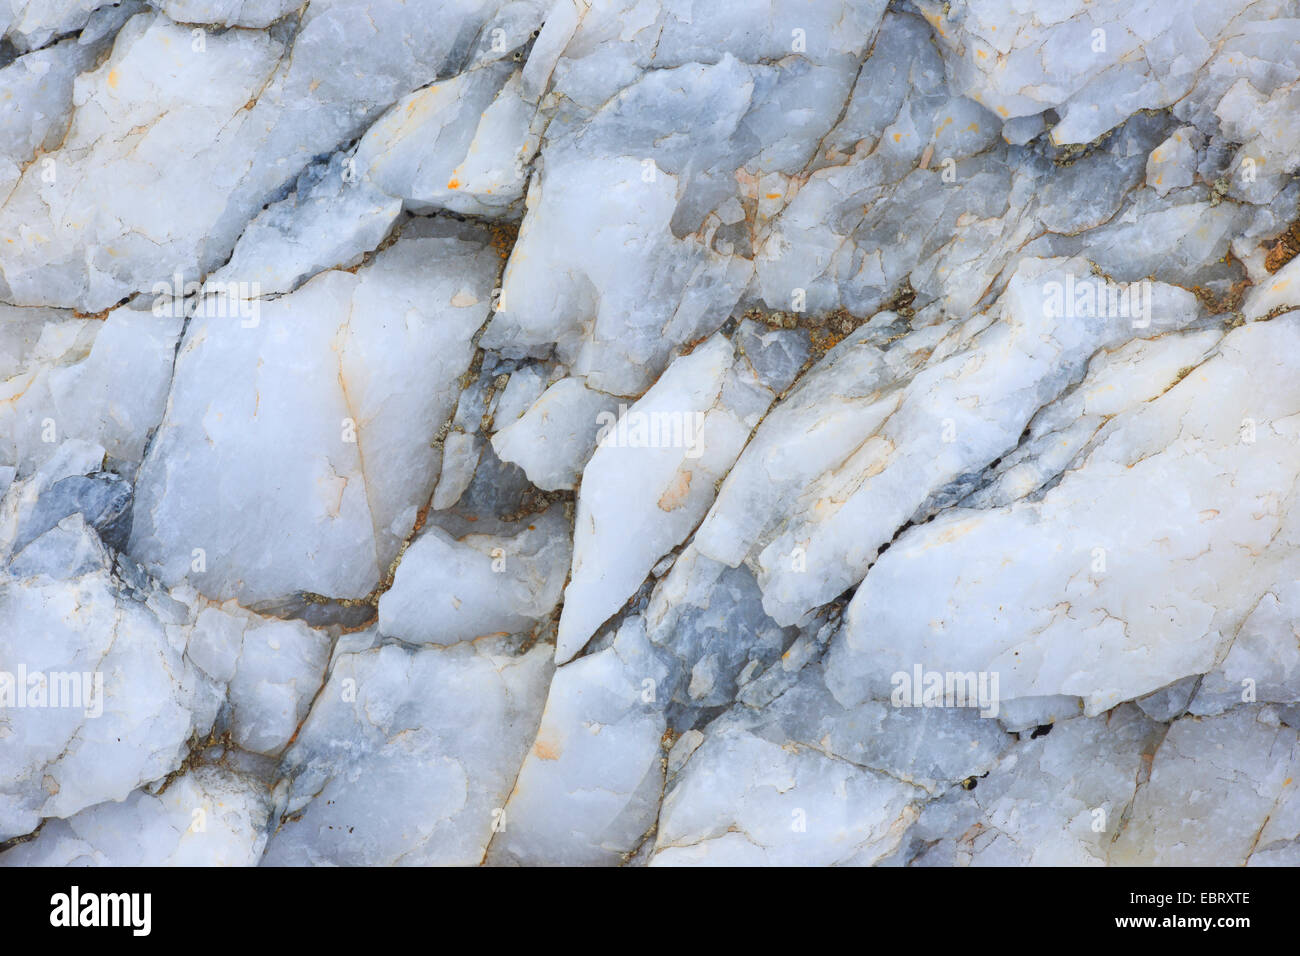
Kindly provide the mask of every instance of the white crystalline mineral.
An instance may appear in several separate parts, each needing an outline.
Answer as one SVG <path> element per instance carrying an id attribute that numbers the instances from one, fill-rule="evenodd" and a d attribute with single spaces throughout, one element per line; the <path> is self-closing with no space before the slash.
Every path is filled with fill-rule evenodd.
<path id="1" fill-rule="evenodd" d="M 403 200 L 409 209 L 441 208 L 482 215 L 500 214 L 523 197 L 526 165 L 536 150 L 536 141 L 528 136 L 532 110 L 520 99 L 518 74 L 508 62 L 496 62 L 418 91 L 400 101 L 364 135 L 352 160 L 355 174 L 385 193 Z"/>
<path id="2" fill-rule="evenodd" d="M 662 742 L 666 724 L 662 702 L 670 674 L 660 654 L 645 640 L 643 623 L 634 618 L 626 623 L 611 646 L 556 671 L 542 718 L 505 808 L 506 827 L 493 841 L 488 862 L 530 864 L 614 864 L 636 849 L 654 821 L 663 790 Z"/>
<path id="3" fill-rule="evenodd" d="M 101 321 L 80 318 L 64 310 L 2 308 L 0 323 L 0 395 L 0 462 L 14 466 L 20 475 L 27 476 L 68 437 L 102 444 L 107 454 L 130 470 L 139 467 L 151 432 L 157 427 L 167 398 L 176 347 L 184 319 L 125 307 L 113 310 Z M 133 384 L 128 390 L 117 386 L 124 377 Z"/>
<path id="4" fill-rule="evenodd" d="M 407 239 L 392 246 L 355 274 L 336 270 L 321 274 L 294 294 L 262 302 L 206 297 L 179 350 L 169 406 L 140 475 L 131 552 L 170 585 L 185 579 L 206 596 L 255 604 L 303 590 L 339 598 L 361 598 L 373 589 L 396 555 L 432 490 L 440 457 L 431 440 L 455 402 L 458 381 L 473 356 L 470 339 L 487 314 L 496 257 L 489 248 L 454 234 Z"/>
<path id="5" fill-rule="evenodd" d="M 1180 328 L 1197 314 L 1194 299 L 1180 289 L 1157 285 L 1142 317 L 1110 317 L 1097 307 L 1075 309 L 1074 295 L 1079 262 L 1023 261 L 1005 292 L 1000 316 L 976 316 L 941 337 L 936 328 L 921 329 L 884 351 L 862 330 L 838 346 L 767 418 L 722 487 L 695 540 L 703 553 L 732 565 L 748 558 L 757 568 L 767 613 L 787 625 L 857 582 L 895 531 L 920 511 L 929 510 L 929 498 L 1011 450 L 1035 411 L 1069 386 L 1095 351 L 1121 344 L 1144 321 L 1160 332 Z M 1078 285 L 1106 297 L 1106 283 L 1084 273 Z M 1072 298 L 1069 309 L 1053 306 L 1053 296 Z"/>
<path id="6" fill-rule="evenodd" d="M 324 677 L 329 648 L 327 638 L 298 621 L 264 620 L 236 609 L 207 608 L 198 614 L 187 648 L 187 657 L 207 675 L 225 685 L 230 709 L 230 731 L 233 742 L 250 753 L 277 754 L 291 741 Z"/>
<path id="7" fill-rule="evenodd" d="M 1298 866 L 1300 855 L 1300 15 L 1288 0 L 0 0 L 0 865 L 685 866 Z"/>
<path id="8" fill-rule="evenodd" d="M 271 79 L 284 48 L 265 33 L 239 30 L 206 39 L 202 55 L 192 49 L 190 31 L 158 15 L 141 14 L 123 26 L 107 62 L 77 78 L 73 96 L 74 112 L 69 129 L 42 175 L 42 164 L 29 165 L 1 208 L 5 221 L 15 226 L 0 271 L 15 304 L 74 306 L 95 311 L 171 277 L 174 268 L 191 275 L 202 256 L 207 234 L 220 218 L 233 188 L 248 166 L 248 140 L 239 133 L 250 118 L 246 106 Z M 205 188 L 196 188 L 195 175 L 202 162 Z"/>
<path id="9" fill-rule="evenodd" d="M 0 580 L 0 663 L 0 707 L 3 711 L 0 734 L 0 833 L 9 838 L 31 831 L 45 817 L 66 817 L 95 804 L 126 798 L 131 791 L 177 769 L 191 735 L 208 733 L 220 700 L 214 684 L 185 657 L 188 615 L 185 606 L 161 594 L 148 599 L 124 586 L 111 571 L 110 558 L 99 536 L 78 510 L 21 550 Z M 22 534 L 28 522 L 14 516 L 35 491 L 43 497 L 59 494 L 55 458 L 36 476 L 9 488 L 5 524 Z M 41 548 L 52 536 L 71 537 L 78 546 L 70 562 L 67 547 Z"/>
<path id="10" fill-rule="evenodd" d="M 452 644 L 493 634 L 526 631 L 551 613 L 559 601 L 571 554 L 562 506 L 555 506 L 512 534 L 495 535 L 471 534 L 458 541 L 437 527 L 431 527 L 418 536 L 403 555 L 391 588 L 379 600 L 378 625 L 384 635 L 413 643 Z"/>
<path id="11" fill-rule="evenodd" d="M 807 749 L 765 740 L 746 732 L 724 733 L 707 740 L 690 756 L 675 788 L 666 796 L 652 862 L 656 865 L 799 865 L 872 864 L 892 852 L 916 815 L 919 790 L 888 776 L 831 759 Z"/>
<path id="12" fill-rule="evenodd" d="M 1122 831 L 1137 788 L 1150 769 L 1151 754 L 1158 749 L 1166 728 L 1149 720 L 1128 704 L 1103 717 L 1066 719 L 1052 725 L 1048 737 L 1025 735 L 990 771 L 972 779 L 970 791 L 956 790 L 926 806 L 909 838 L 925 847 L 916 862 L 921 865 L 1090 866 L 1106 864 L 1116 833 Z"/>
<path id="13" fill-rule="evenodd" d="M 539 647 L 522 654 L 510 644 L 497 640 L 412 652 L 391 644 L 340 658 L 283 766 L 290 781 L 286 814 L 267 847 L 267 862 L 280 865 L 316 863 L 432 865 L 477 864 L 499 826 L 516 770 L 535 732 L 551 669 L 546 649 Z"/>
<path id="14" fill-rule="evenodd" d="M 501 422 L 502 427 L 492 438 L 492 445 L 498 456 L 523 468 L 532 483 L 545 490 L 573 489 L 596 448 L 603 415 L 617 414 L 619 402 L 613 396 L 588 388 L 579 379 L 565 378 L 551 386 L 526 412 L 513 422 Z"/>
<path id="15" fill-rule="evenodd" d="M 1217 718 L 1183 718 L 1174 723 L 1155 754 L 1149 778 L 1134 797 L 1131 815 L 1111 853 L 1112 861 L 1124 865 L 1230 866 L 1250 863 L 1256 850 L 1275 854 L 1290 846 L 1292 858 L 1300 832 L 1296 778 L 1300 773 L 1300 745 L 1296 728 L 1283 724 L 1270 708 L 1239 707 Z M 1172 805 L 1180 809 L 1176 815 L 1164 811 Z"/>
<path id="16" fill-rule="evenodd" d="M 283 16 L 300 8 L 297 0 L 161 0 L 157 4 L 171 19 L 179 23 L 208 23 L 229 26 L 264 28 Z"/>
<path id="17" fill-rule="evenodd" d="M 725 475 L 773 396 L 746 363 L 737 363 L 733 345 L 720 334 L 676 361 L 637 403 L 607 426 L 595 452 L 585 468 L 575 516 L 573 567 L 557 635 L 557 663 L 572 659 L 595 630 L 634 590 L 661 557 L 686 538 L 712 503 L 715 483 Z"/>
<path id="18" fill-rule="evenodd" d="M 829 656 L 828 683 L 845 703 L 888 694 L 889 675 L 918 661 L 937 671 L 997 671 L 1003 698 L 1064 694 L 1081 696 L 1094 714 L 1190 675 L 1208 671 L 1229 651 L 1245 620 L 1280 574 L 1294 578 L 1300 533 L 1291 504 L 1300 468 L 1298 437 L 1300 394 L 1287 357 L 1300 345 L 1300 313 L 1291 313 L 1272 322 L 1248 325 L 1227 335 L 1209 358 L 1187 368 L 1165 393 L 1113 417 L 1041 499 L 984 510 L 956 509 L 902 535 L 876 565 L 853 599 L 844 630 Z M 949 597 L 937 608 L 921 597 L 938 590 Z"/>
<path id="19" fill-rule="evenodd" d="M 266 844 L 270 802 L 264 788 L 252 777 L 204 766 L 175 780 L 158 795 L 138 790 L 122 802 L 103 803 L 64 819 L 51 820 L 34 841 L 20 845 L 0 858 L 0 866 L 253 866 L 259 861 Z"/>

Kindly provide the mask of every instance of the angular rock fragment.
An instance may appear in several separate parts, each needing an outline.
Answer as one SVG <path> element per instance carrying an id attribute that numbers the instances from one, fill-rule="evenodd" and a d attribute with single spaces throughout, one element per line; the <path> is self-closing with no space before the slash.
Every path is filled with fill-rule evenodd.
<path id="1" fill-rule="evenodd" d="M 549 655 L 542 646 L 521 654 L 508 641 L 494 640 L 412 652 L 390 644 L 340 657 L 283 766 L 288 782 L 282 819 L 268 845 L 264 861 L 271 865 L 472 865 L 480 862 L 494 833 L 510 821 L 502 812 L 519 763 L 536 728 L 550 671 Z"/>
<path id="2" fill-rule="evenodd" d="M 95 805 L 66 819 L 48 821 L 36 838 L 0 856 L 0 866 L 254 866 L 260 860 L 267 838 L 265 831 L 271 804 L 264 786 L 249 776 L 212 767 L 201 767 L 176 779 L 159 794 L 136 790 L 125 801 Z"/>
<path id="3" fill-rule="evenodd" d="M 440 455 L 431 440 L 454 406 L 460 376 L 472 360 L 471 337 L 486 317 L 497 257 L 469 233 L 434 222 L 403 237 L 356 274 L 330 270 L 290 295 L 266 301 L 206 297 L 191 322 L 179 353 L 168 411 L 138 479 L 131 552 L 168 585 L 187 580 L 207 596 L 220 601 L 233 597 L 250 606 L 305 591 L 338 598 L 363 598 L 380 582 L 433 490 Z"/>
<path id="4" fill-rule="evenodd" d="M 953 509 L 935 521 L 907 531 L 874 566 L 850 607 L 845 630 L 830 655 L 827 681 L 842 702 L 888 695 L 889 676 L 918 664 L 935 671 L 998 673 L 1003 698 L 1069 693 L 1083 697 L 1092 715 L 1192 674 L 1204 673 L 1227 654 L 1247 618 L 1284 568 L 1294 568 L 1298 534 L 1290 504 L 1300 464 L 1291 432 L 1300 400 L 1285 357 L 1300 340 L 1300 313 L 1237 329 L 1163 394 L 1112 419 L 1095 442 L 1042 498 L 987 510 Z M 944 593 L 944 603 L 935 607 L 922 595 Z"/>

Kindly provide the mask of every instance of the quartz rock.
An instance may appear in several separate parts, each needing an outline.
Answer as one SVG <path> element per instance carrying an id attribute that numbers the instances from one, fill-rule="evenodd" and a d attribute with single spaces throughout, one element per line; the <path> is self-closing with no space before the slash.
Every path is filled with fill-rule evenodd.
<path id="1" fill-rule="evenodd" d="M 634 616 L 621 627 L 612 645 L 556 670 L 540 725 L 505 807 L 505 827 L 494 839 L 487 861 L 500 864 L 616 865 L 634 851 L 654 822 L 663 787 L 663 738 L 667 726 L 663 700 L 672 692 L 673 671 L 656 648 L 645 639 L 644 623 Z"/>
<path id="2" fill-rule="evenodd" d="M 72 112 L 74 83 L 78 74 L 94 64 L 99 45 L 69 39 L 18 57 L 0 71 L 0 183 L 6 193 L 16 184 L 24 167 L 35 161 L 39 152 L 56 149 L 67 132 Z M 42 172 L 57 175 L 57 166 L 47 156 L 41 164 Z"/>
<path id="3" fill-rule="evenodd" d="M 1224 338 L 1214 355 L 1191 369 L 1165 393 L 1111 420 L 1075 467 L 1040 499 L 987 510 L 950 509 L 944 516 L 905 533 L 877 563 L 853 599 L 843 637 L 832 650 L 827 681 L 842 702 L 888 695 L 889 674 L 921 664 L 932 671 L 999 673 L 1002 697 L 1078 694 L 1092 715 L 1214 665 L 1273 580 L 1274 570 L 1294 560 L 1297 531 L 1286 507 L 1300 466 L 1289 432 L 1295 399 L 1285 361 L 1279 358 L 1300 334 L 1300 314 L 1238 329 Z M 943 608 L 929 607 L 915 588 L 949 595 Z M 1170 474 L 1178 474 L 1178 495 L 1162 494 Z"/>
<path id="4" fill-rule="evenodd" d="M 784 746 L 737 729 L 709 738 L 692 754 L 665 800 L 651 865 L 870 865 L 893 851 L 918 813 L 916 802 L 922 791 L 896 779 L 798 746 Z"/>
<path id="5" fill-rule="evenodd" d="M 793 628 L 781 628 L 761 610 L 761 593 L 748 568 L 732 568 L 701 555 L 692 545 L 686 546 L 650 596 L 645 615 L 649 640 L 671 651 L 682 677 L 671 700 L 674 726 L 690 725 L 690 717 L 706 708 L 731 705 L 744 685 L 780 660 L 786 660 L 798 634 Z"/>
<path id="6" fill-rule="evenodd" d="M 534 110 L 521 98 L 519 74 L 508 61 L 497 61 L 418 91 L 400 101 L 364 135 L 353 159 L 356 174 L 382 192 L 402 199 L 410 210 L 419 211 L 440 208 L 479 215 L 502 215 L 523 198 L 526 166 L 537 149 L 537 138 L 529 133 Z"/>
<path id="7" fill-rule="evenodd" d="M 66 819 L 50 820 L 35 839 L 0 856 L 0 866 L 256 866 L 268 839 L 265 830 L 270 810 L 270 797 L 259 782 L 246 776 L 214 767 L 200 767 L 175 779 L 158 794 L 138 789 L 122 802 L 97 804 Z"/>
<path id="8" fill-rule="evenodd" d="M 234 29 L 222 32 L 179 25 L 158 13 L 139 13 L 117 34 L 109 60 L 76 80 L 72 124 L 59 149 L 51 154 L 57 175 L 46 182 L 38 165 L 29 166 L 0 209 L 0 225 L 16 238 L 0 267 L 10 303 L 101 309 L 180 273 L 188 283 L 224 263 L 247 222 L 312 161 L 355 138 L 395 102 L 472 54 L 470 38 L 487 23 L 500 5 L 489 0 L 466 0 L 434 7 L 395 0 L 324 0 L 306 6 L 293 31 Z M 86 208 L 99 212 L 93 219 L 72 214 Z M 355 68 L 340 72 L 342 61 Z"/>
<path id="9" fill-rule="evenodd" d="M 458 381 L 472 358 L 471 336 L 486 316 L 497 259 L 490 249 L 431 223 L 428 233 L 406 236 L 357 273 L 324 272 L 291 295 L 263 302 L 205 297 L 180 349 L 169 407 L 138 481 L 131 553 L 169 585 L 187 579 L 206 596 L 255 604 L 306 591 L 344 599 L 367 596 L 393 561 L 433 489 L 440 455 L 430 442 L 455 405 Z M 405 387 L 418 374 L 423 387 Z M 400 349 L 390 347 L 395 335 L 404 341 Z M 260 511 L 264 520 L 246 520 Z"/>
<path id="10" fill-rule="evenodd" d="M 1060 116 L 1051 133 L 1057 143 L 1089 143 L 1137 110 L 1166 108 L 1187 94 L 1215 53 L 1219 43 L 1255 21 L 1277 16 L 1281 7 L 1243 2 L 1204 2 L 1174 9 L 1156 1 L 1097 9 L 1085 0 L 1067 0 L 1039 18 L 1031 4 L 984 2 L 953 8 L 931 0 L 919 0 L 918 6 L 933 26 L 954 85 L 1005 120 L 1055 109 Z"/>
<path id="11" fill-rule="evenodd" d="M 452 644 L 496 633 L 517 633 L 528 630 L 549 615 L 558 603 L 570 560 L 568 522 L 559 504 L 521 527 L 512 535 L 471 534 L 458 541 L 438 527 L 429 527 L 404 551 L 391 587 L 379 600 L 379 628 L 384 635 L 412 643 Z"/>
<path id="12" fill-rule="evenodd" d="M 1255 851 L 1275 860 L 1289 848 L 1291 855 L 1300 833 L 1300 809 L 1295 780 L 1300 771 L 1300 747 L 1295 729 L 1280 723 L 1271 708 L 1239 707 L 1218 717 L 1180 719 L 1171 726 L 1151 764 L 1149 779 L 1139 788 L 1128 820 L 1111 851 L 1112 862 L 1122 865 L 1236 866 L 1252 863 Z M 1177 814 L 1167 813 L 1167 807 L 1178 807 Z"/>
<path id="13" fill-rule="evenodd" d="M 298 0 L 157 0 L 154 4 L 165 12 L 169 18 L 178 23 L 204 23 L 231 27 L 264 28 L 280 18 L 298 9 L 300 5 Z"/>
<path id="14" fill-rule="evenodd" d="M 6 400 L 0 406 L 0 461 L 14 466 L 21 477 L 31 474 L 63 440 L 73 438 L 101 444 L 114 467 L 131 473 L 141 462 L 150 433 L 161 422 L 183 318 L 135 310 L 129 305 L 112 311 L 101 321 L 79 318 L 65 311 L 0 307 L 0 392 Z M 115 387 L 123 377 L 133 383 L 130 389 Z"/>
<path id="15" fill-rule="evenodd" d="M 523 468 L 532 484 L 547 490 L 573 489 L 596 448 L 603 416 L 617 413 L 619 401 L 614 397 L 586 387 L 578 378 L 564 378 L 553 385 L 518 419 L 503 425 L 492 437 L 492 445 L 498 456 Z"/>
<path id="16" fill-rule="evenodd" d="M 1283 566 L 1283 579 L 1263 594 L 1238 631 L 1227 654 L 1199 683 L 1190 702 L 1190 710 L 1197 715 L 1216 715 L 1241 703 L 1259 701 L 1287 705 L 1300 701 L 1300 593 L 1300 583 L 1289 566 Z"/>
<path id="17" fill-rule="evenodd" d="M 78 76 L 73 93 L 74 112 L 70 129 L 52 158 L 54 176 L 42 178 L 39 164 L 28 167 L 0 210 L 0 220 L 14 238 L 0 269 L 9 292 L 5 299 L 23 304 L 74 306 L 93 312 L 169 278 L 178 264 L 191 273 L 203 253 L 204 232 L 216 222 L 249 163 L 240 130 L 249 120 L 245 107 L 272 78 L 284 47 L 263 33 L 237 30 L 204 39 L 202 54 L 193 49 L 190 31 L 154 14 L 139 14 L 119 32 L 110 58 L 95 71 Z M 200 154 L 209 188 L 192 189 Z M 78 209 L 95 209 L 94 217 L 76 215 Z M 163 194 L 167 202 L 146 201 Z"/>
<path id="18" fill-rule="evenodd" d="M 0 12 L 0 25 L 4 36 L 20 49 L 31 50 L 44 46 L 52 37 L 81 29 L 96 10 L 109 4 L 113 0 L 6 0 L 5 9 Z"/>
<path id="19" fill-rule="evenodd" d="M 124 800 L 133 790 L 178 768 L 192 734 L 205 734 L 215 718 L 219 702 L 219 689 L 185 658 L 187 610 L 165 595 L 139 595 L 114 576 L 110 558 L 96 534 L 79 514 L 73 514 L 26 546 L 0 578 L 0 658 L 6 665 L 0 684 L 3 783 L 0 793 L 0 836 L 7 838 L 27 833 L 46 817 L 65 818 L 98 803 Z M 51 475 L 40 474 L 10 489 L 4 503 L 10 509 L 20 504 L 25 484 L 42 485 Z M 49 547 L 52 535 L 62 546 Z"/>
<path id="20" fill-rule="evenodd" d="M 608 423 L 585 470 L 576 508 L 573 568 L 557 633 L 557 663 L 564 663 L 580 650 L 594 631 L 624 603 L 663 555 L 685 539 L 712 503 L 715 483 L 725 475 L 773 397 L 745 363 L 737 363 L 732 343 L 720 334 L 674 362 L 655 385 L 616 421 Z"/>
<path id="21" fill-rule="evenodd" d="M 1285 0 L 1100 3 L 1089 0 L 762 0 L 0 0 L 0 862 L 10 865 L 1300 865 L 1300 506 L 1300 217 L 1300 18 Z"/>
<path id="22" fill-rule="evenodd" d="M 521 92 L 527 100 L 547 78 L 565 103 L 551 123 L 528 193 L 518 246 L 504 276 L 501 303 L 482 344 L 515 356 L 551 350 L 592 388 L 629 398 L 644 391 L 669 362 L 674 349 L 716 331 L 754 274 L 751 215 L 741 204 L 757 201 L 760 183 L 774 180 L 764 191 L 779 199 L 785 179 L 798 173 L 835 121 L 857 71 L 857 61 L 873 40 L 885 4 L 876 2 L 801 4 L 779 0 L 763 16 L 770 29 L 754 29 L 750 14 L 646 3 L 624 23 L 616 4 L 582 9 L 559 3 L 522 75 Z M 690 135 L 663 135 L 666 118 Z"/>
<path id="23" fill-rule="evenodd" d="M 1092 353 L 1138 334 L 1143 323 L 1168 332 L 1195 319 L 1198 307 L 1184 290 L 1158 284 L 1149 293 L 1145 316 L 1122 317 L 1099 302 L 1090 306 L 1070 288 L 1097 294 L 1108 287 L 1072 260 L 1023 261 L 1010 284 L 998 316 L 980 315 L 951 330 L 919 329 L 885 352 L 874 343 L 871 327 L 863 327 L 839 344 L 766 419 L 720 487 L 718 497 L 693 540 L 703 553 L 730 565 L 750 561 L 764 591 L 764 610 L 781 624 L 790 624 L 859 581 L 879 552 L 907 521 L 924 519 L 929 496 L 1015 448 L 1022 430 L 1036 412 L 1080 378 Z M 1053 306 L 1054 297 L 1071 296 L 1069 315 Z M 1016 357 L 1004 363 L 991 361 L 994 355 Z"/>
<path id="24" fill-rule="evenodd" d="M 926 806 L 907 838 L 915 848 L 908 861 L 911 865 L 1018 866 L 1095 866 L 1107 863 L 1117 831 L 1122 839 L 1137 783 L 1149 773 L 1151 756 L 1160 746 L 1165 730 L 1130 705 L 1126 705 L 1097 718 L 1075 717 L 1051 725 L 1046 735 L 1026 735 L 1017 746 L 1009 749 L 993 769 L 970 780 L 971 789 L 956 789 Z"/>
<path id="25" fill-rule="evenodd" d="M 1196 178 L 1197 145 L 1201 137 L 1195 127 L 1187 126 L 1177 130 L 1150 154 L 1147 163 L 1146 183 L 1162 197 L 1174 189 L 1190 186 Z"/>
<path id="26" fill-rule="evenodd" d="M 357 180 L 342 157 L 336 154 L 325 166 L 307 168 L 298 179 L 294 195 L 272 205 L 256 217 L 241 236 L 229 261 L 205 280 L 204 290 L 223 290 L 231 287 L 257 297 L 293 291 L 302 281 L 332 267 L 348 268 L 357 265 L 366 253 L 378 247 L 401 212 L 401 203 L 366 182 Z"/>
<path id="27" fill-rule="evenodd" d="M 353 865 L 466 865 L 480 862 L 493 836 L 510 818 L 502 813 L 520 761 L 536 728 L 551 669 L 547 650 L 539 646 L 521 654 L 505 640 L 496 639 L 412 652 L 390 644 L 340 657 L 297 740 L 285 755 L 284 767 L 289 788 L 278 826 L 267 847 L 264 862 L 271 865 L 316 864 Z"/>
<path id="28" fill-rule="evenodd" d="M 278 754 L 290 741 L 307 714 L 312 698 L 323 683 L 330 644 L 325 637 L 298 621 L 263 619 L 232 606 L 228 608 L 207 608 L 198 614 L 187 647 L 187 657 L 208 676 L 225 687 L 229 710 L 227 721 L 233 743 L 249 753 Z"/>

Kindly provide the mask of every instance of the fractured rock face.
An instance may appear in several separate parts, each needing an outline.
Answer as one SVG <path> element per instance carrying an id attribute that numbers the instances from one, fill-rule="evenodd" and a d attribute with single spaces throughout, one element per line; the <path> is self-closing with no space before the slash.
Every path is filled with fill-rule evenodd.
<path id="1" fill-rule="evenodd" d="M 25 478 L 66 439 L 80 439 L 102 445 L 114 466 L 129 475 L 140 465 L 151 431 L 158 425 L 166 400 L 177 342 L 184 322 L 181 317 L 134 310 L 128 306 L 111 311 L 102 321 L 79 318 L 64 310 L 6 309 L 0 335 L 3 339 L 3 389 L 7 400 L 0 407 L 0 459 Z M 122 376 L 134 383 L 130 390 L 115 387 Z"/>
<path id="2" fill-rule="evenodd" d="M 90 523 L 99 504 L 87 496 L 73 504 L 62 489 L 87 463 L 103 460 L 103 448 L 71 441 L 34 476 L 11 487 L 6 497 L 0 539 L 4 554 L 12 556 L 0 574 L 0 654 L 0 690 L 3 788 L 0 792 L 0 832 L 6 839 L 29 832 L 45 817 L 67 817 L 97 803 L 124 800 L 130 792 L 177 769 L 193 734 L 206 735 L 219 707 L 219 689 L 184 654 L 191 619 L 187 607 L 160 590 L 142 593 L 118 578 L 103 540 Z M 56 514 L 58 523 L 43 529 Z"/>
<path id="3" fill-rule="evenodd" d="M 140 789 L 122 802 L 98 804 L 69 818 L 49 822 L 36 839 L 0 856 L 0 866 L 253 866 L 260 860 L 267 839 L 265 831 L 271 804 L 264 788 L 248 776 L 205 766 L 183 776 L 157 796 Z"/>
<path id="4" fill-rule="evenodd" d="M 866 0 L 0 0 L 0 864 L 27 865 L 480 865 L 1283 866 L 1300 864 L 1300 188 L 1300 19 L 1283 0 L 1163 2 Z"/>
<path id="5" fill-rule="evenodd" d="M 611 646 L 557 670 L 540 723 L 505 808 L 505 828 L 494 840 L 487 859 L 491 863 L 593 865 L 614 865 L 637 849 L 654 820 L 663 791 L 662 741 L 666 726 L 660 695 L 671 690 L 672 670 L 645 637 L 643 624 L 635 618 L 625 623 Z"/>
<path id="6" fill-rule="evenodd" d="M 615 420 L 611 413 L 585 470 L 575 516 L 573 568 L 557 636 L 557 663 L 570 660 L 600 624 L 636 589 L 659 559 L 688 536 L 712 503 L 715 484 L 726 474 L 773 396 L 746 361 L 737 361 L 733 345 L 723 336 L 714 336 L 687 356 L 680 357 L 639 401 Z"/>
<path id="7" fill-rule="evenodd" d="M 891 852 L 915 817 L 915 789 L 888 776 L 827 758 L 814 752 L 782 746 L 743 732 L 724 733 L 706 740 L 690 757 L 677 787 L 666 797 L 652 865 L 870 865 Z"/>
<path id="8" fill-rule="evenodd" d="M 508 643 L 497 641 L 412 652 L 391 645 L 341 657 L 284 765 L 290 781 L 285 810 L 289 815 L 268 844 L 266 862 L 276 864 L 332 863 L 336 865 L 463 865 L 479 863 L 500 821 L 514 774 L 536 726 L 550 669 L 548 653 L 540 646 L 518 657 Z M 472 699 L 461 694 L 468 685 L 476 687 Z M 390 808 L 376 815 L 374 807 Z"/>
<path id="9" fill-rule="evenodd" d="M 1189 295 L 1173 287 L 1157 286 L 1145 317 L 1109 317 L 1103 308 L 1076 309 L 1073 290 L 1069 309 L 1057 309 L 1053 298 L 1073 288 L 1078 262 L 1026 262 L 1009 284 L 998 320 L 983 314 L 944 334 L 935 328 L 919 330 L 882 350 L 868 325 L 839 344 L 765 421 L 719 490 L 718 498 L 695 538 L 703 553 L 732 565 L 746 559 L 756 566 L 767 612 L 787 625 L 857 582 L 898 528 L 910 519 L 927 517 L 936 495 L 1013 448 L 1034 413 L 1079 378 L 1090 355 L 1121 343 L 1144 321 L 1160 332 L 1180 328 L 1195 317 L 1197 308 Z M 1081 288 L 1105 288 L 1099 280 L 1081 275 Z M 993 356 L 1015 356 L 1002 366 Z"/>
<path id="10" fill-rule="evenodd" d="M 1093 714 L 1214 666 L 1278 575 L 1294 576 L 1297 531 L 1291 506 L 1300 460 L 1291 430 L 1300 402 L 1285 355 L 1300 341 L 1300 315 L 1293 313 L 1272 322 L 1238 328 L 1161 395 L 1112 418 L 1042 498 L 975 512 L 959 508 L 900 537 L 855 595 L 843 639 L 830 653 L 829 681 L 846 703 L 885 694 L 889 674 L 917 660 L 936 670 L 999 672 L 1003 697 L 1067 694 L 1082 696 Z M 938 591 L 949 596 L 945 607 L 930 606 L 919 594 Z M 1253 433 L 1242 435 L 1246 420 L 1256 423 Z"/>
<path id="11" fill-rule="evenodd" d="M 386 635 L 412 643 L 452 644 L 496 633 L 510 634 L 529 630 L 539 621 L 549 616 L 559 601 L 570 558 L 567 523 L 561 506 L 555 506 L 512 535 L 471 534 L 458 541 L 439 528 L 431 527 L 417 538 L 403 555 L 390 590 L 381 597 L 378 610 L 380 630 Z"/>
<path id="12" fill-rule="evenodd" d="M 487 314 L 497 259 L 490 249 L 454 233 L 403 239 L 356 273 L 325 272 L 289 296 L 262 302 L 207 297 L 190 324 L 180 351 L 168 410 L 139 478 L 131 552 L 170 585 L 186 579 L 208 597 L 257 604 L 305 591 L 341 598 L 362 598 L 379 583 L 432 491 L 440 455 L 431 440 L 453 409 L 458 381 L 473 356 L 470 339 Z M 272 540 L 249 530 L 272 520 L 285 532 Z M 390 347 L 395 335 L 404 342 L 400 350 Z"/>

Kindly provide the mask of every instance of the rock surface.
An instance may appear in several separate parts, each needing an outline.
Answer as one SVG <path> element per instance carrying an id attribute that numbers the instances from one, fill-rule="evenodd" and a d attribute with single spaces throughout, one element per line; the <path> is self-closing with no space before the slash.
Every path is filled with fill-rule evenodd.
<path id="1" fill-rule="evenodd" d="M 311 0 L 0 0 L 0 865 L 467 865 L 1296 866 L 1300 861 L 1300 20 L 1283 0 L 1110 3 L 905 0 Z"/>

